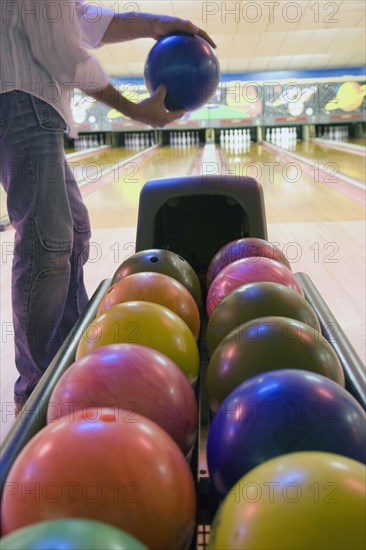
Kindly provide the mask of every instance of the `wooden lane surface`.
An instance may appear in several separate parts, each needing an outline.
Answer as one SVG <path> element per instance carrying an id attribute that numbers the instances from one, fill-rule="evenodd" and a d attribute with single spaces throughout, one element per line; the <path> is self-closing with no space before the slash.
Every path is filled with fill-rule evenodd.
<path id="1" fill-rule="evenodd" d="M 341 193 L 318 182 L 307 173 L 300 174 L 282 159 L 272 156 L 259 145 L 252 144 L 248 153 L 244 155 L 227 155 L 227 165 L 223 170 L 255 176 L 255 172 L 259 173 L 264 194 L 269 240 L 275 243 L 283 250 L 290 260 L 294 272 L 303 271 L 310 276 L 360 356 L 365 361 L 365 332 L 366 319 L 365 306 L 366 300 L 365 289 L 366 285 L 365 274 L 366 257 L 365 252 L 365 209 L 359 204 Z M 273 174 L 269 170 L 272 162 Z M 356 173 L 356 177 L 360 178 L 361 174 Z"/>
<path id="2" fill-rule="evenodd" d="M 349 143 L 366 147 L 366 136 L 362 138 L 352 138 L 348 140 L 348 144 Z"/>
<path id="3" fill-rule="evenodd" d="M 89 212 L 92 230 L 90 257 L 85 269 L 85 282 L 90 296 L 93 293 L 100 281 L 112 277 L 115 271 L 122 262 L 135 251 L 135 244 L 139 197 L 143 185 L 151 179 L 166 177 L 170 175 L 181 176 L 189 174 L 194 163 L 198 149 L 197 146 L 180 150 L 168 147 L 159 149 L 150 157 L 140 160 L 136 158 L 127 163 L 118 173 L 112 175 L 110 183 L 87 196 L 84 200 Z"/>
<path id="4" fill-rule="evenodd" d="M 92 228 L 119 228 L 135 226 L 137 222 L 137 214 L 140 191 L 145 183 L 150 180 L 171 175 L 179 176 L 188 174 L 198 150 L 196 146 L 180 150 L 167 147 L 158 150 L 150 157 L 140 160 L 136 157 L 127 162 L 123 167 L 111 173 L 111 182 L 107 185 L 89 195 L 84 199 L 89 211 Z"/>
<path id="5" fill-rule="evenodd" d="M 113 168 L 117 163 L 126 159 L 135 154 L 135 151 L 125 148 L 110 148 L 95 154 L 89 157 L 81 158 L 68 159 L 69 164 L 71 167 L 76 181 L 81 182 L 85 180 L 88 181 L 97 181 L 101 174 L 101 172 L 108 168 Z"/>
<path id="6" fill-rule="evenodd" d="M 7 207 L 6 194 L 2 186 L 0 186 L 0 219 L 7 217 Z"/>
<path id="7" fill-rule="evenodd" d="M 365 212 L 362 206 L 339 192 L 318 182 L 315 170 L 313 177 L 301 171 L 300 167 L 290 158 L 287 162 L 265 150 L 260 144 L 251 144 L 250 150 L 245 154 L 226 154 L 228 162 L 227 173 L 252 176 L 261 183 L 265 192 L 266 202 L 266 214 L 268 223 L 315 222 L 321 222 L 347 220 L 363 220 Z"/>
<path id="8" fill-rule="evenodd" d="M 366 174 L 366 158 L 347 151 L 342 151 L 323 147 L 320 143 L 306 142 L 301 142 L 296 143 L 296 153 L 312 159 L 316 162 L 318 161 L 322 166 L 327 165 L 329 170 L 334 171 L 335 177 L 339 171 L 340 172 L 364 182 Z"/>

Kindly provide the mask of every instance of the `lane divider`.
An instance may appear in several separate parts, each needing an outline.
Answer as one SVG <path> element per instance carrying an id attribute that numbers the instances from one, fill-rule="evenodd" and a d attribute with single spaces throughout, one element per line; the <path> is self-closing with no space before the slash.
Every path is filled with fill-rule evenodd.
<path id="1" fill-rule="evenodd" d="M 101 146 L 95 147 L 79 151 L 76 151 L 72 153 L 69 153 L 65 155 L 68 161 L 69 160 L 75 160 L 89 157 L 111 149 L 113 148 L 109 145 L 105 145 Z"/>
<path id="2" fill-rule="evenodd" d="M 334 149 L 345 152 L 361 156 L 366 157 L 366 148 L 360 145 L 347 143 L 321 139 L 319 138 L 314 138 L 309 141 L 312 143 L 314 143 L 323 147 Z"/>
<path id="3" fill-rule="evenodd" d="M 85 179 L 78 181 L 78 185 L 81 191 L 82 196 L 85 197 L 98 189 L 103 187 L 111 182 L 110 175 L 111 173 L 121 169 L 125 166 L 136 160 L 140 161 L 154 154 L 159 147 L 158 145 L 154 145 L 136 154 L 124 159 L 120 162 L 113 163 L 112 166 L 105 167 L 98 175 L 98 180 L 89 179 Z M 87 155 L 79 152 L 67 154 L 66 157 L 69 160 L 73 160 L 87 156 L 92 156 L 96 151 L 100 152 L 101 149 L 105 150 L 111 148 L 108 146 L 98 147 L 100 148 L 89 149 Z M 5 216 L 0 219 L 0 231 L 4 231 L 11 226 L 10 220 L 8 216 Z"/>
<path id="4" fill-rule="evenodd" d="M 261 145 L 265 149 L 278 157 L 288 161 L 292 159 L 297 162 L 302 170 L 313 177 L 316 171 L 319 181 L 328 187 L 342 193 L 357 202 L 363 205 L 365 204 L 365 184 L 360 180 L 352 178 L 341 172 L 334 173 L 334 171 L 321 166 L 320 163 L 312 159 L 308 159 L 292 152 L 287 151 L 265 141 L 263 141 Z"/>
<path id="5" fill-rule="evenodd" d="M 91 180 L 85 179 L 79 182 L 78 183 L 83 197 L 87 196 L 110 183 L 111 183 L 111 174 L 122 169 L 135 161 L 139 162 L 151 156 L 159 149 L 159 145 L 154 145 L 146 149 L 124 159 L 122 161 L 113 163 L 112 166 L 105 167 L 98 175 L 98 180 Z"/>

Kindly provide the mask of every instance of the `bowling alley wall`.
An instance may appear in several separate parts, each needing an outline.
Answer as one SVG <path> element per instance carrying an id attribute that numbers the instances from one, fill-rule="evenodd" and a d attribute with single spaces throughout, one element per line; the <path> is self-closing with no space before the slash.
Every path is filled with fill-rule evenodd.
<path id="1" fill-rule="evenodd" d="M 278 73 L 264 74 L 224 75 L 215 95 L 204 107 L 188 113 L 183 118 L 168 125 L 166 129 L 191 129 L 245 127 L 265 127 L 303 125 L 358 124 L 366 121 L 366 81 L 364 68 L 349 68 L 324 71 L 302 71 L 290 73 L 281 73 L 282 80 L 278 78 Z M 72 103 L 73 116 L 80 132 L 113 132 L 137 130 L 146 130 L 150 127 L 124 117 L 117 111 L 97 102 L 80 91 L 75 91 Z M 149 96 L 142 78 L 126 79 L 115 79 L 114 84 L 123 96 L 134 102 L 139 102 Z M 346 74 L 350 76 L 340 76 Z"/>

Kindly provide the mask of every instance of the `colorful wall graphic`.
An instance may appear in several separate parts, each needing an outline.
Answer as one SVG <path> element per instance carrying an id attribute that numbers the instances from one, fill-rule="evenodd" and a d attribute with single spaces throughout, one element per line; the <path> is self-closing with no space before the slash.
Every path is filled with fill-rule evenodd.
<path id="1" fill-rule="evenodd" d="M 183 118 L 168 125 L 169 129 L 186 129 L 264 126 L 284 126 L 300 124 L 328 124 L 340 122 L 357 122 L 366 120 L 366 81 L 360 79 L 340 81 L 310 81 L 292 80 L 280 82 L 245 82 L 239 79 L 231 79 L 221 83 L 215 95 L 206 106 L 186 114 Z M 78 126 L 80 132 L 148 130 L 150 127 L 122 116 L 118 111 L 111 109 L 79 92 L 75 92 L 72 108 L 74 119 Z M 129 100 L 139 102 L 149 96 L 144 84 L 134 84 L 128 89 L 120 86 L 119 89 Z"/>

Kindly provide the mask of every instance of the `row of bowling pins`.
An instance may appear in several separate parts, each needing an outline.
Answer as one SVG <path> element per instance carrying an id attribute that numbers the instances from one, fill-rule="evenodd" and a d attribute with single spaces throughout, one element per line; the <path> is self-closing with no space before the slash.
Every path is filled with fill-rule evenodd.
<path id="1" fill-rule="evenodd" d="M 221 146 L 225 151 L 226 153 L 235 154 L 244 154 L 250 151 L 251 144 L 251 140 L 232 141 L 228 140 L 230 141 L 223 140 L 225 141 L 221 142 Z"/>
<path id="2" fill-rule="evenodd" d="M 74 146 L 75 150 L 83 150 L 85 149 L 98 147 L 102 145 L 104 145 L 104 134 L 100 134 L 99 136 L 96 134 L 90 134 L 86 135 L 83 135 L 74 140 Z"/>
<path id="3" fill-rule="evenodd" d="M 144 133 L 140 132 L 133 133 L 129 133 L 125 134 L 124 139 L 124 143 L 125 147 L 137 150 L 151 146 L 155 144 L 153 132 Z"/>
<path id="4" fill-rule="evenodd" d="M 332 126 L 328 127 L 324 127 L 324 132 L 322 135 L 320 130 L 319 136 L 323 139 L 341 141 L 348 141 L 349 137 L 349 130 L 348 126 Z"/>
<path id="5" fill-rule="evenodd" d="M 193 132 L 185 132 L 181 131 L 179 132 L 169 132 L 169 142 L 170 146 L 175 147 L 182 147 L 194 145 L 199 145 L 199 131 Z"/>
<path id="6" fill-rule="evenodd" d="M 221 146 L 225 148 L 230 147 L 230 144 L 238 144 L 250 143 L 251 137 L 250 129 L 232 129 L 228 130 L 220 130 L 220 135 L 219 137 Z"/>
<path id="7" fill-rule="evenodd" d="M 297 136 L 296 127 L 282 127 L 280 128 L 267 128 L 265 138 L 266 141 L 287 149 L 294 149 L 296 145 Z"/>

